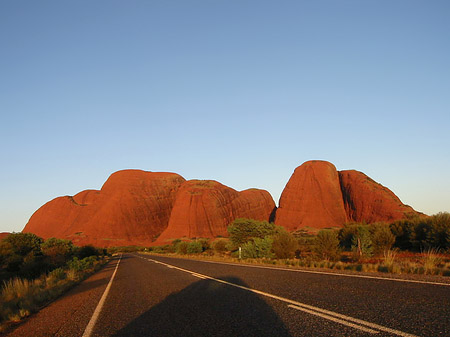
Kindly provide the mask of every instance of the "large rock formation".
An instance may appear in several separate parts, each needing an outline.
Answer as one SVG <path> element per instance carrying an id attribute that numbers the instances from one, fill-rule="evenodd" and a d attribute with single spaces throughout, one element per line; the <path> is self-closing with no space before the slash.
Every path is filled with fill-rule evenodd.
<path id="1" fill-rule="evenodd" d="M 233 189 L 211 180 L 193 180 L 184 182 L 178 192 L 167 229 L 161 235 L 158 239 L 158 242 L 170 241 L 176 238 L 196 238 L 194 237 L 210 238 L 220 236 L 227 236 L 227 227 L 235 218 L 250 218 L 260 220 L 268 220 L 275 207 L 275 203 L 269 193 L 263 190 L 252 189 L 238 192 Z"/>
<path id="2" fill-rule="evenodd" d="M 227 236 L 227 227 L 235 218 L 251 218 L 259 220 L 270 220 L 276 208 L 274 202 L 268 191 L 252 189 L 239 192 L 212 180 L 186 180 L 178 174 L 150 172 L 138 170 L 122 170 L 111 175 L 100 190 L 85 190 L 73 196 L 59 197 L 45 204 L 34 213 L 23 231 L 34 233 L 44 238 L 54 237 L 70 239 L 76 244 L 92 244 L 100 247 L 130 245 L 151 245 L 157 237 L 157 243 L 167 242 L 177 238 L 212 237 Z M 276 211 L 275 223 L 291 231 L 304 227 L 317 228 L 339 227 L 350 221 L 365 222 L 391 221 L 417 214 L 411 207 L 404 205 L 390 190 L 375 182 L 361 172 L 353 171 L 337 171 L 333 164 L 323 161 L 309 161 L 295 169 L 280 198 L 280 206 Z"/>
<path id="3" fill-rule="evenodd" d="M 1 232 L 0 235 L 0 241 L 5 238 L 11 233 L 7 232 Z"/>
<path id="4" fill-rule="evenodd" d="M 333 227 L 341 227 L 347 222 L 364 222 L 368 223 L 379 222 L 387 222 L 400 219 L 419 214 L 409 206 L 404 205 L 394 193 L 385 187 L 377 183 L 361 172 L 351 170 L 338 172 L 332 163 L 321 161 L 309 161 L 296 168 L 281 195 L 279 206 L 276 212 L 276 224 L 291 230 L 308 227 L 319 229 Z"/>
<path id="5" fill-rule="evenodd" d="M 178 188 L 186 180 L 177 174 L 172 173 L 148 172 L 137 170 L 124 170 L 112 174 L 105 183 L 100 191 L 91 190 L 83 191 L 72 197 L 68 196 L 56 198 L 43 206 L 33 214 L 23 231 L 34 233 L 44 238 L 54 237 L 70 239 L 76 244 L 93 244 L 98 246 L 143 245 L 150 244 L 167 226 Z"/>
<path id="6" fill-rule="evenodd" d="M 395 194 L 387 188 L 376 182 L 363 173 L 353 170 L 340 171 L 339 174 L 345 209 L 349 219 L 356 222 L 362 222 L 371 223 L 381 221 L 393 221 L 419 214 L 411 207 L 403 204 Z"/>
<path id="7" fill-rule="evenodd" d="M 284 227 L 290 231 L 305 227 L 320 228 L 342 226 L 347 220 L 347 216 L 345 210 L 341 192 L 338 173 L 334 165 L 328 162 L 322 161 L 309 161 L 296 168 L 282 193 L 280 198 L 279 207 L 276 212 L 276 224 Z"/>

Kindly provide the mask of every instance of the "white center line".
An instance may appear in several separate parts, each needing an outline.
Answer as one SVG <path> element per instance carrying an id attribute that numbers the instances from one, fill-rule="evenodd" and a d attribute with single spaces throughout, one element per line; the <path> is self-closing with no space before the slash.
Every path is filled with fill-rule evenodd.
<path id="1" fill-rule="evenodd" d="M 377 333 L 380 331 L 386 332 L 403 337 L 418 337 L 415 335 L 397 330 L 359 319 L 348 316 L 324 309 L 306 304 L 268 293 L 219 279 L 214 278 L 206 275 L 165 263 L 148 258 L 147 259 L 148 261 L 161 264 L 176 270 L 182 271 L 201 278 L 211 280 L 245 290 L 267 297 L 290 304 L 289 307 L 304 311 L 342 324 L 345 320 L 345 325 L 372 333 Z"/>
<path id="2" fill-rule="evenodd" d="M 82 336 L 83 337 L 87 337 L 91 336 L 94 327 L 101 311 L 106 299 L 112 284 L 114 278 L 118 269 L 118 267 L 122 257 L 122 255 L 121 255 L 116 265 L 115 269 L 107 286 L 94 312 Z"/>

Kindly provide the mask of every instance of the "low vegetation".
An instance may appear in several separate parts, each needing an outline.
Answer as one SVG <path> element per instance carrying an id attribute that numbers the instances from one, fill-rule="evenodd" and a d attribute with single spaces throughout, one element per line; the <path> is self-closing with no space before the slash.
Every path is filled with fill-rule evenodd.
<path id="1" fill-rule="evenodd" d="M 52 238 L 45 240 L 31 233 L 12 233 L 0 242 L 0 332 L 11 322 L 16 322 L 36 311 L 41 307 L 51 301 L 101 267 L 106 261 L 104 251 L 91 246 L 76 247 L 70 241 Z"/>
<path id="2" fill-rule="evenodd" d="M 323 229 L 316 233 L 312 233 L 302 230 L 291 233 L 269 222 L 246 219 L 237 219 L 228 227 L 229 237 L 209 241 L 205 239 L 184 240 L 178 239 L 167 245 L 151 247 L 145 250 L 159 254 L 172 254 L 198 256 L 207 256 L 223 260 L 274 264 L 299 267 L 325 268 L 356 271 L 439 275 L 450 276 L 450 213 L 440 213 L 430 217 L 420 217 L 394 222 L 390 224 L 380 223 L 371 224 L 359 223 L 346 224 L 342 229 Z"/>

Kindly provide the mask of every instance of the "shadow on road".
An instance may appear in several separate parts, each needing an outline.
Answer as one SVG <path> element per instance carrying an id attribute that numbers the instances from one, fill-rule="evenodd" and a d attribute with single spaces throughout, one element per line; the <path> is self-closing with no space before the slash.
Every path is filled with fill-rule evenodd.
<path id="1" fill-rule="evenodd" d="M 210 280 L 200 280 L 179 292 L 169 296 L 163 301 L 146 312 L 119 331 L 113 336 L 243 336 L 291 336 L 281 320 L 269 305 L 256 294 Z M 233 277 L 227 277 L 225 281 L 246 286 L 240 279 Z"/>

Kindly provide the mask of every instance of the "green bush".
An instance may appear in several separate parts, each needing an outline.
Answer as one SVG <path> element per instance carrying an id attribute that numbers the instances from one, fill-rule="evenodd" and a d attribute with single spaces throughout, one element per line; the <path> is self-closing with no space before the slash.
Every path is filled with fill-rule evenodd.
<path id="1" fill-rule="evenodd" d="M 257 238 L 242 245 L 242 258 L 269 258 L 273 257 L 272 249 L 273 239 L 269 237 L 263 238 Z"/>
<path id="2" fill-rule="evenodd" d="M 188 243 L 186 251 L 187 251 L 187 254 L 198 254 L 203 252 L 203 247 L 201 242 L 199 241 L 193 241 Z"/>
<path id="3" fill-rule="evenodd" d="M 182 241 L 178 243 L 177 242 L 176 249 L 176 253 L 179 254 L 183 254 L 183 255 L 187 254 L 188 242 Z"/>
<path id="4" fill-rule="evenodd" d="M 218 239 L 212 243 L 213 250 L 217 253 L 221 254 L 226 252 L 227 250 L 227 246 L 228 240 L 224 239 Z"/>
<path id="5" fill-rule="evenodd" d="M 65 264 L 71 257 L 73 255 L 74 247 L 71 241 L 67 240 L 52 238 L 50 238 L 41 244 L 41 248 L 42 252 L 46 257 L 49 264 L 53 267 L 61 266 Z"/>
<path id="6" fill-rule="evenodd" d="M 331 260 L 333 261 L 338 259 L 340 254 L 340 249 L 339 244 L 338 233 L 333 230 L 322 230 L 318 232 L 318 233 L 315 239 L 315 243 L 314 250 L 317 255 L 321 258 L 327 260 Z"/>
<path id="7" fill-rule="evenodd" d="M 368 257 L 372 255 L 373 251 L 372 243 L 369 230 L 367 225 L 361 225 L 357 227 L 357 233 L 353 236 L 352 243 L 352 250 L 356 258 Z"/>
<path id="8" fill-rule="evenodd" d="M 291 234 L 286 231 L 281 231 L 273 236 L 273 240 L 272 249 L 276 257 L 282 259 L 293 258 L 298 247 L 299 247 L 297 239 Z"/>
<path id="9" fill-rule="evenodd" d="M 376 226 L 373 230 L 372 237 L 372 244 L 373 250 L 375 254 L 382 254 L 385 252 L 390 250 L 395 242 L 395 237 L 392 233 L 388 225 L 381 225 L 381 224 Z"/>
<path id="10" fill-rule="evenodd" d="M 66 278 L 66 273 L 64 269 L 62 268 L 56 268 L 48 274 L 48 278 L 52 280 L 57 281 L 62 280 Z"/>
<path id="11" fill-rule="evenodd" d="M 76 251 L 76 255 L 79 259 L 83 259 L 87 257 L 93 256 L 97 256 L 101 255 L 100 251 L 91 245 L 86 245 L 81 247 Z"/>
<path id="12" fill-rule="evenodd" d="M 232 224 L 227 227 L 228 232 L 230 237 L 230 242 L 234 245 L 235 249 L 240 246 L 247 242 L 253 238 L 263 238 L 267 236 L 275 234 L 276 230 L 275 225 L 266 221 L 259 221 L 257 220 L 240 218 L 235 220 Z"/>

